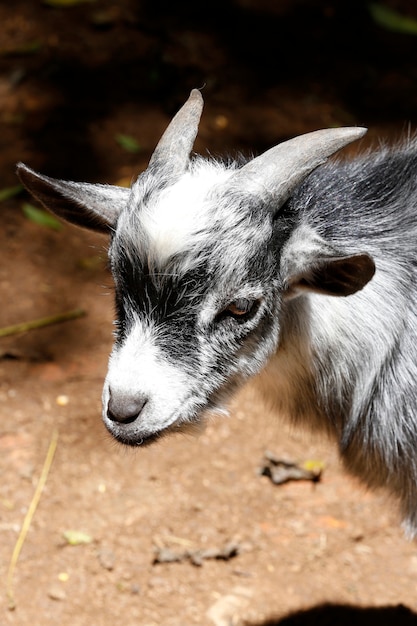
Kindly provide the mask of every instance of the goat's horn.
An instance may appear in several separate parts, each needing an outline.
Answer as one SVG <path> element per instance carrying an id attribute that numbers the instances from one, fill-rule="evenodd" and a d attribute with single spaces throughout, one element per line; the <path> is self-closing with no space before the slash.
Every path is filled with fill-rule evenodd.
<path id="1" fill-rule="evenodd" d="M 291 139 L 272 148 L 245 165 L 232 176 L 229 183 L 238 188 L 255 189 L 259 192 L 259 188 L 274 196 L 275 206 L 281 206 L 290 196 L 296 187 L 318 166 L 324 163 L 328 157 L 350 143 L 360 138 L 367 132 L 367 128 L 355 127 L 346 127 L 344 128 L 324 129 L 305 134 Z"/>
<path id="2" fill-rule="evenodd" d="M 190 155 L 198 130 L 198 126 L 203 108 L 203 99 L 199 90 L 193 89 L 188 99 L 172 120 L 157 145 L 149 163 L 149 167 L 156 168 L 167 168 L 172 177 L 184 173 L 187 167 Z"/>

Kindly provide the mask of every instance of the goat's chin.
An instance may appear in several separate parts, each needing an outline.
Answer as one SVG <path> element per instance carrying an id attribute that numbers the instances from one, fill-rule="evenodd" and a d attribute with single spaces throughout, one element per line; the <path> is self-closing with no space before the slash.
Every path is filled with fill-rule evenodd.
<path id="1" fill-rule="evenodd" d="M 134 437 L 118 432 L 109 431 L 112 436 L 116 441 L 124 446 L 133 447 L 145 447 L 149 446 L 157 441 L 163 437 L 165 433 L 162 431 L 150 434 L 146 436 L 138 437 Z"/>
<path id="2" fill-rule="evenodd" d="M 107 429 L 114 439 L 122 445 L 130 447 L 146 447 L 167 436 L 173 434 L 180 434 L 197 437 L 202 434 L 205 430 L 210 418 L 221 416 L 228 416 L 229 412 L 226 404 L 210 402 L 208 406 L 195 410 L 187 417 L 181 417 L 159 430 L 151 431 L 147 430 L 141 431 L 139 426 L 134 423 L 119 424 L 111 423 L 108 419 L 104 418 L 104 422 Z"/>
<path id="3" fill-rule="evenodd" d="M 146 447 L 167 436 L 173 434 L 183 434 L 189 436 L 199 436 L 206 429 L 206 419 L 202 417 L 197 418 L 199 419 L 179 421 L 161 430 L 150 433 L 129 432 L 129 429 L 117 428 L 108 428 L 111 435 L 120 444 L 131 447 Z"/>

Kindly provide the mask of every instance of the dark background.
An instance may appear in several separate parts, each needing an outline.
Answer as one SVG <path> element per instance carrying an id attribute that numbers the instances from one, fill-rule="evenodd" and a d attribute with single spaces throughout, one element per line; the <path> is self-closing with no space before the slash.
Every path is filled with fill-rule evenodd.
<path id="1" fill-rule="evenodd" d="M 144 164 L 166 122 L 184 101 L 192 87 L 203 87 L 207 114 L 197 149 L 224 152 L 262 150 L 289 136 L 324 126 L 358 124 L 370 126 L 372 136 L 384 137 L 414 129 L 417 109 L 417 35 L 392 31 L 392 24 L 382 25 L 374 18 L 372 3 L 350 0 L 329 1 L 307 0 L 215 0 L 204 2 L 148 0 L 143 2 L 132 0 L 88 2 L 71 7 L 53 7 L 42 1 L 15 0 L 12 13 L 6 6 L 0 7 L 0 75 L 1 79 L 0 102 L 0 143 L 3 165 L 0 177 L 10 182 L 12 165 L 7 154 L 14 146 L 17 158 L 25 158 L 54 175 L 85 179 L 114 178 L 123 164 Z M 113 140 L 118 131 L 135 136 L 141 147 L 140 154 L 130 158 Z M 403 16 L 417 19 L 417 8 L 414 2 L 386 0 L 378 5 L 395 11 Z"/>

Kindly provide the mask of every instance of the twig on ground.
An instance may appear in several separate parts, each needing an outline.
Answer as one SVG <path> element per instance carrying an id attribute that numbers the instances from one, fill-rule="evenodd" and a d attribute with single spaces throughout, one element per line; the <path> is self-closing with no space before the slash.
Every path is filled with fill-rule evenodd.
<path id="1" fill-rule="evenodd" d="M 235 542 L 229 542 L 223 547 L 203 550 L 199 549 L 195 550 L 186 550 L 179 552 L 175 552 L 167 548 L 158 548 L 155 552 L 153 563 L 154 564 L 180 562 L 188 559 L 194 566 L 201 566 L 206 559 L 214 559 L 227 561 L 237 556 L 241 551 L 241 545 Z"/>
<path id="2" fill-rule="evenodd" d="M 14 335 L 26 332 L 30 330 L 36 329 L 55 324 L 79 318 L 87 314 L 83 309 L 76 309 L 74 310 L 55 315 L 17 324 L 6 327 L 0 328 L 0 338 L 2 337 Z"/>
<path id="3" fill-rule="evenodd" d="M 43 489 L 46 483 L 56 450 L 58 438 L 58 431 L 54 429 L 51 439 L 41 473 L 33 496 L 24 520 L 12 554 L 7 576 L 6 589 L 9 610 L 14 610 L 16 606 L 13 589 L 13 577 L 22 547 L 24 543 L 34 515 L 38 506 Z"/>

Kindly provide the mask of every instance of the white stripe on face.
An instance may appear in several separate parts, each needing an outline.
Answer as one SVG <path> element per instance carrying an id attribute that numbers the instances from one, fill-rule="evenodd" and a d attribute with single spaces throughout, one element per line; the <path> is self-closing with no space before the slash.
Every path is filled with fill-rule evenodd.
<path id="1" fill-rule="evenodd" d="M 157 345 L 155 329 L 149 324 L 136 320 L 131 331 L 121 346 L 116 346 L 111 356 L 103 393 L 103 402 L 104 420 L 107 427 L 118 439 L 122 432 L 133 442 L 135 438 L 143 439 L 170 426 L 182 418 L 182 410 L 190 395 L 191 391 L 187 375 L 179 368 L 169 363 Z M 140 402 L 141 409 L 134 423 L 128 424 L 128 418 L 133 416 L 126 415 L 126 420 L 112 420 L 107 412 L 111 401 L 118 410 L 121 419 L 127 406 L 133 407 L 138 398 L 144 401 Z"/>
<path id="2" fill-rule="evenodd" d="M 142 203 L 143 190 L 139 188 L 133 190 L 132 206 L 136 207 L 132 215 L 136 221 L 134 229 L 124 222 L 125 219 L 129 220 L 132 214 L 127 213 L 121 216 L 121 221 L 117 229 L 126 233 L 137 233 L 137 239 L 131 242 L 134 249 L 145 258 L 152 261 L 156 267 L 163 267 L 169 259 L 173 256 L 192 249 L 203 244 L 213 220 L 213 212 L 216 208 L 209 200 L 210 192 L 216 185 L 225 181 L 230 177 L 231 173 L 215 163 L 210 167 L 199 168 L 198 163 L 178 181 L 161 191 L 150 194 L 150 201 L 146 204 Z"/>

